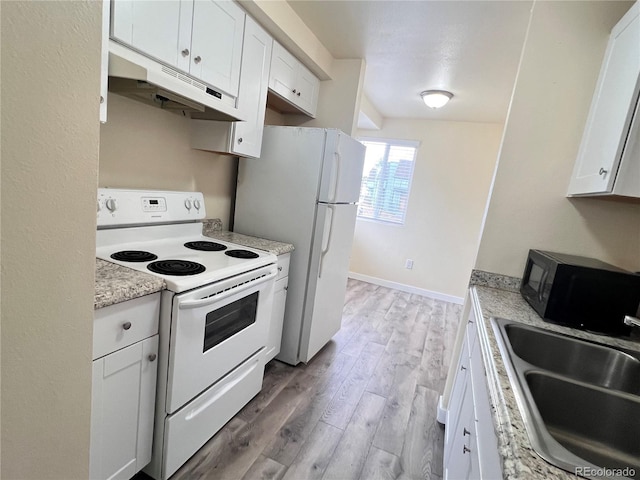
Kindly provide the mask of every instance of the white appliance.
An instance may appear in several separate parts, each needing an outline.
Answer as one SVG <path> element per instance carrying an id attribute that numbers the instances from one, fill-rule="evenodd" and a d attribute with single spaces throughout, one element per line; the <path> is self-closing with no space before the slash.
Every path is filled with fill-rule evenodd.
<path id="1" fill-rule="evenodd" d="M 275 279 L 277 272 L 275 255 L 202 236 L 201 219 L 205 217 L 204 200 L 201 193 L 107 189 L 98 189 L 98 208 L 97 257 L 120 265 L 163 278 L 168 288 L 162 292 L 160 313 L 157 393 L 152 460 L 144 471 L 158 480 L 166 480 L 249 401 L 261 390 L 264 367 L 264 354 L 272 307 Z"/>
<path id="2" fill-rule="evenodd" d="M 333 129 L 265 126 L 261 158 L 255 159 L 240 159 L 234 221 L 235 232 L 280 240 L 294 244 L 291 260 L 281 351 L 276 358 L 292 365 L 310 360 L 331 338 L 340 328 L 346 287 L 349 260 L 353 239 L 364 159 L 365 147 L 341 131 Z"/>

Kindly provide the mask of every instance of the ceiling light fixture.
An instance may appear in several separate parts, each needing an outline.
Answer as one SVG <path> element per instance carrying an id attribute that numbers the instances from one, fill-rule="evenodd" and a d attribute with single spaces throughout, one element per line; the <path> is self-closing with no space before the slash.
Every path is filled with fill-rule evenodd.
<path id="1" fill-rule="evenodd" d="M 427 90 L 420 93 L 420 95 L 427 106 L 433 109 L 442 108 L 453 96 L 451 92 L 440 90 Z"/>

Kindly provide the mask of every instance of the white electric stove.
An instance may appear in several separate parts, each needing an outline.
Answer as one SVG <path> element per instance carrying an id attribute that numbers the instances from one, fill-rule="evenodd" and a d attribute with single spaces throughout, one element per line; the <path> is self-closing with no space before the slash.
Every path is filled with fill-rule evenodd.
<path id="1" fill-rule="evenodd" d="M 248 402 L 261 389 L 264 367 L 264 354 L 271 315 L 277 260 L 274 254 L 202 236 L 201 220 L 206 217 L 202 193 L 113 189 L 98 189 L 96 254 L 98 258 L 163 278 L 168 286 L 161 296 L 157 392 L 152 461 L 143 471 L 158 480 L 166 480 Z"/>

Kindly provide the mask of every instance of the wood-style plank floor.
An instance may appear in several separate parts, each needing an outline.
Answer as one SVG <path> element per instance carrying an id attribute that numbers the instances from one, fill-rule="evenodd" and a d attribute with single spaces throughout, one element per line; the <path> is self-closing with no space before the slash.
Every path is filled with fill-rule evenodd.
<path id="1" fill-rule="evenodd" d="M 216 479 L 240 480 L 271 479 L 300 480 L 441 479 L 444 430 L 435 419 L 438 397 L 442 393 L 461 310 L 461 306 L 349 279 L 341 331 L 309 364 L 293 367 L 274 360 L 267 365 L 262 391 L 175 474 L 171 480 Z"/>

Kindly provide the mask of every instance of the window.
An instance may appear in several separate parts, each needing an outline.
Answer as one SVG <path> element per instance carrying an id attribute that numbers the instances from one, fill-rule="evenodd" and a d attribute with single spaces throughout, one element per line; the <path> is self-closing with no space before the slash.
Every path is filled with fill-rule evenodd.
<path id="1" fill-rule="evenodd" d="M 361 137 L 360 141 L 366 146 L 365 158 L 358 210 L 358 218 L 368 219 L 383 222 L 404 225 L 405 218 L 418 143 L 413 141 L 365 139 Z"/>

